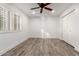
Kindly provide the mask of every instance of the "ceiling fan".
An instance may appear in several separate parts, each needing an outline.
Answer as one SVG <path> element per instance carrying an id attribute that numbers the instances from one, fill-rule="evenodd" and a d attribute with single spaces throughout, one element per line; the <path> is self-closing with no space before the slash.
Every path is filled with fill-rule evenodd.
<path id="1" fill-rule="evenodd" d="M 46 6 L 52 3 L 37 3 L 38 5 L 38 7 L 31 8 L 31 10 L 37 9 L 40 8 L 40 13 L 44 12 L 43 11 L 43 9 L 45 9 L 49 11 L 50 11 L 54 10 Z"/>

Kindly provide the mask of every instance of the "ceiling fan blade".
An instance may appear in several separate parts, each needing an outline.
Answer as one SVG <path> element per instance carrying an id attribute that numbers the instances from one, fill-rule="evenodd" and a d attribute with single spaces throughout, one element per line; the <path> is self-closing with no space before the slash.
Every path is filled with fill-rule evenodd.
<path id="1" fill-rule="evenodd" d="M 46 6 L 52 3 L 45 3 L 44 7 L 45 6 Z"/>
<path id="2" fill-rule="evenodd" d="M 43 7 L 46 9 L 50 11 L 54 10 L 52 9 L 47 7 Z"/>
<path id="3" fill-rule="evenodd" d="M 43 11 L 43 8 L 41 8 L 40 13 L 44 12 Z"/>
<path id="4" fill-rule="evenodd" d="M 34 7 L 36 8 L 31 8 L 31 10 L 37 9 L 41 7 Z"/>
<path id="5" fill-rule="evenodd" d="M 38 7 L 41 7 L 41 3 L 36 3 L 40 6 Z"/>

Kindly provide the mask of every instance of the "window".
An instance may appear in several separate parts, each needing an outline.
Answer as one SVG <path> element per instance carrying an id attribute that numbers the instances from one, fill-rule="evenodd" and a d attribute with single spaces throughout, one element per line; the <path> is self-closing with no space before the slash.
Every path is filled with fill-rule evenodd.
<path id="1" fill-rule="evenodd" d="M 14 15 L 14 29 L 15 31 L 20 30 L 20 16 L 19 16 L 15 14 Z"/>
<path id="2" fill-rule="evenodd" d="M 2 7 L 0 7 L 0 32 L 6 32 L 19 31 L 20 29 L 20 16 L 17 15 L 11 11 L 8 10 Z"/>
<path id="3" fill-rule="evenodd" d="M 4 30 L 3 29 L 3 8 L 0 7 L 0 31 Z"/>

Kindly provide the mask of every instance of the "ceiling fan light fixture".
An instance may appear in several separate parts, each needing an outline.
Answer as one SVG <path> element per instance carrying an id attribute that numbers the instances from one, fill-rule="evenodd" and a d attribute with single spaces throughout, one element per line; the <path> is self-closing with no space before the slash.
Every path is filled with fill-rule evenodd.
<path id="1" fill-rule="evenodd" d="M 52 10 L 52 14 L 53 13 L 56 11 Z"/>
<path id="2" fill-rule="evenodd" d="M 34 11 L 32 11 L 32 14 L 36 14 L 36 12 Z"/>

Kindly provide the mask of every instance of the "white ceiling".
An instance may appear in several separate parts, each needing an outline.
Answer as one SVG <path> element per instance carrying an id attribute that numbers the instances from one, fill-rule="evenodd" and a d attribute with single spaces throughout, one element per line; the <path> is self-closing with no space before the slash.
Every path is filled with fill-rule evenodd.
<path id="1" fill-rule="evenodd" d="M 28 15 L 29 16 L 36 16 L 45 15 L 58 16 L 65 10 L 71 6 L 73 4 L 67 3 L 52 3 L 49 5 L 48 6 L 48 7 L 53 9 L 55 12 L 53 13 L 49 11 L 44 9 L 42 14 L 40 14 L 40 9 L 31 10 L 30 8 L 37 7 L 38 7 L 38 4 L 34 3 L 19 3 L 11 4 L 13 3 L 8 3 L 8 5 L 11 5 L 16 7 L 24 13 Z M 35 12 L 35 14 L 31 14 L 34 12 Z"/>

